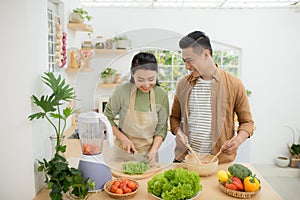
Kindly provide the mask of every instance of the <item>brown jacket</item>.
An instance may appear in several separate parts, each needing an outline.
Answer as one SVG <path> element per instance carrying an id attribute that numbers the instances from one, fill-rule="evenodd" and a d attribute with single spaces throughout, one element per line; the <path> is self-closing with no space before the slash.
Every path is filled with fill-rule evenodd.
<path id="1" fill-rule="evenodd" d="M 225 142 L 233 137 L 235 132 L 234 115 L 236 113 L 238 117 L 239 126 L 237 131 L 245 130 L 251 137 L 254 131 L 254 122 L 251 113 L 247 95 L 243 84 L 238 78 L 218 68 L 217 69 L 213 76 L 211 92 L 212 118 L 211 126 L 212 136 L 212 154 L 216 154 L 224 143 Z M 170 118 L 171 133 L 176 134 L 179 127 L 183 130 L 184 134 L 189 138 L 189 128 L 188 124 L 189 110 L 189 99 L 191 91 L 196 82 L 199 77 L 193 77 L 192 75 L 188 75 L 180 80 L 177 86 L 171 113 Z M 176 144 L 175 155 L 177 160 L 183 160 L 187 153 L 187 149 L 179 140 L 176 136 Z M 232 155 L 228 155 L 220 154 L 219 159 L 219 163 L 230 162 L 236 158 L 236 153 Z"/>

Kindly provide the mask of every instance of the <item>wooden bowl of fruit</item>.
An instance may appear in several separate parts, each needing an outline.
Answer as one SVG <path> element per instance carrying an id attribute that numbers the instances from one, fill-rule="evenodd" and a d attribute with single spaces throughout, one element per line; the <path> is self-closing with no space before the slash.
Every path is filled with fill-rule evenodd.
<path id="1" fill-rule="evenodd" d="M 117 199 L 129 199 L 135 196 L 139 189 L 139 183 L 136 181 L 130 179 L 124 178 L 121 178 L 117 179 L 113 179 L 105 183 L 104 187 L 104 191 L 111 197 Z"/>

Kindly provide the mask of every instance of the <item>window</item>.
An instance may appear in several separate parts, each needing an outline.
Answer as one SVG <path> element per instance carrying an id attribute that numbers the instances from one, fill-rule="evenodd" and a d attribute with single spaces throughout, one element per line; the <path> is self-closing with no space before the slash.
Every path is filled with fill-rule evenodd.
<path id="1" fill-rule="evenodd" d="M 230 73 L 238 77 L 239 75 L 239 52 L 236 50 L 217 50 L 219 51 L 215 51 L 213 57 L 215 61 L 221 69 Z"/>
<path id="2" fill-rule="evenodd" d="M 58 5 L 49 1 L 48 2 L 48 70 L 51 72 L 53 72 L 55 68 L 55 61 L 56 41 L 55 32 L 56 32 L 55 28 L 55 24 L 57 19 L 58 13 Z"/>
<path id="3" fill-rule="evenodd" d="M 177 82 L 183 77 L 188 74 L 188 72 L 185 68 L 184 62 L 182 60 L 181 56 L 181 52 L 172 51 L 166 50 L 168 51 L 157 51 L 153 52 L 155 55 L 157 59 L 159 67 L 159 75 L 158 79 L 162 86 L 168 91 L 176 92 L 175 91 Z"/>
<path id="4" fill-rule="evenodd" d="M 63 19 L 63 3 L 54 3 L 58 1 L 54 0 L 49 0 L 47 6 L 48 28 L 48 70 L 52 72 L 57 71 L 58 71 L 58 68 L 62 68 L 66 62 L 66 56 L 65 43 L 65 39 L 62 38 L 67 36 L 63 35 L 62 29 Z"/>

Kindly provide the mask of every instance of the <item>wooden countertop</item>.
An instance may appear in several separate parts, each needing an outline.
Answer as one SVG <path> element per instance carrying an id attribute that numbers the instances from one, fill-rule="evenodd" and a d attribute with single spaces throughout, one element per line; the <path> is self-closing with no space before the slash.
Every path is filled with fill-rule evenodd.
<path id="1" fill-rule="evenodd" d="M 201 177 L 202 190 L 200 194 L 196 199 L 220 199 L 224 200 L 229 199 L 236 199 L 236 198 L 229 196 L 221 191 L 218 186 L 218 181 L 215 173 L 213 175 L 206 177 Z M 251 164 L 247 163 L 241 163 L 250 168 L 251 171 L 259 177 L 261 181 L 261 190 L 255 197 L 250 199 L 261 200 L 267 200 L 271 199 L 274 200 L 278 200 L 283 199 L 279 195 L 270 185 Z M 79 140 L 75 139 L 66 139 L 65 143 L 67 144 L 67 150 L 66 154 L 67 158 L 80 158 L 81 154 Z M 157 199 L 147 192 L 147 183 L 152 177 L 140 180 L 136 180 L 140 183 L 140 189 L 132 199 L 133 200 L 140 200 L 144 199 L 151 200 Z M 96 193 L 89 193 L 89 194 L 86 200 L 99 200 L 99 199 L 103 200 L 114 199 L 104 192 L 106 191 L 101 191 Z M 38 193 L 34 200 L 45 200 L 49 199 L 49 190 L 45 187 Z M 159 173 L 166 170 L 181 167 L 185 167 L 183 163 L 173 164 L 163 169 Z M 217 171 L 221 169 L 227 170 L 227 168 L 233 163 L 228 163 L 224 164 L 219 164 Z M 66 138 L 74 132 L 75 128 L 71 126 L 66 132 Z"/>

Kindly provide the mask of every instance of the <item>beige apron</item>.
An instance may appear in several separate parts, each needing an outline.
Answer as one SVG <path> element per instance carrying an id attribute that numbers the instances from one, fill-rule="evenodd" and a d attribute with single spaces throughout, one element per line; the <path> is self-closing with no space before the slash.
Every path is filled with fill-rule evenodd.
<path id="1" fill-rule="evenodd" d="M 152 145 L 154 132 L 158 123 L 158 119 L 156 111 L 155 98 L 153 87 L 150 91 L 150 104 L 151 106 L 150 111 L 146 112 L 141 111 L 137 111 L 134 109 L 137 91 L 137 87 L 134 85 L 131 90 L 131 93 L 130 97 L 128 110 L 125 116 L 123 124 L 122 131 L 133 143 L 139 155 L 141 152 L 144 156 L 148 153 Z M 122 149 L 122 144 L 120 140 L 116 139 L 114 140 L 116 146 L 114 154 L 115 159 L 119 161 L 129 161 L 133 159 L 132 155 Z"/>

